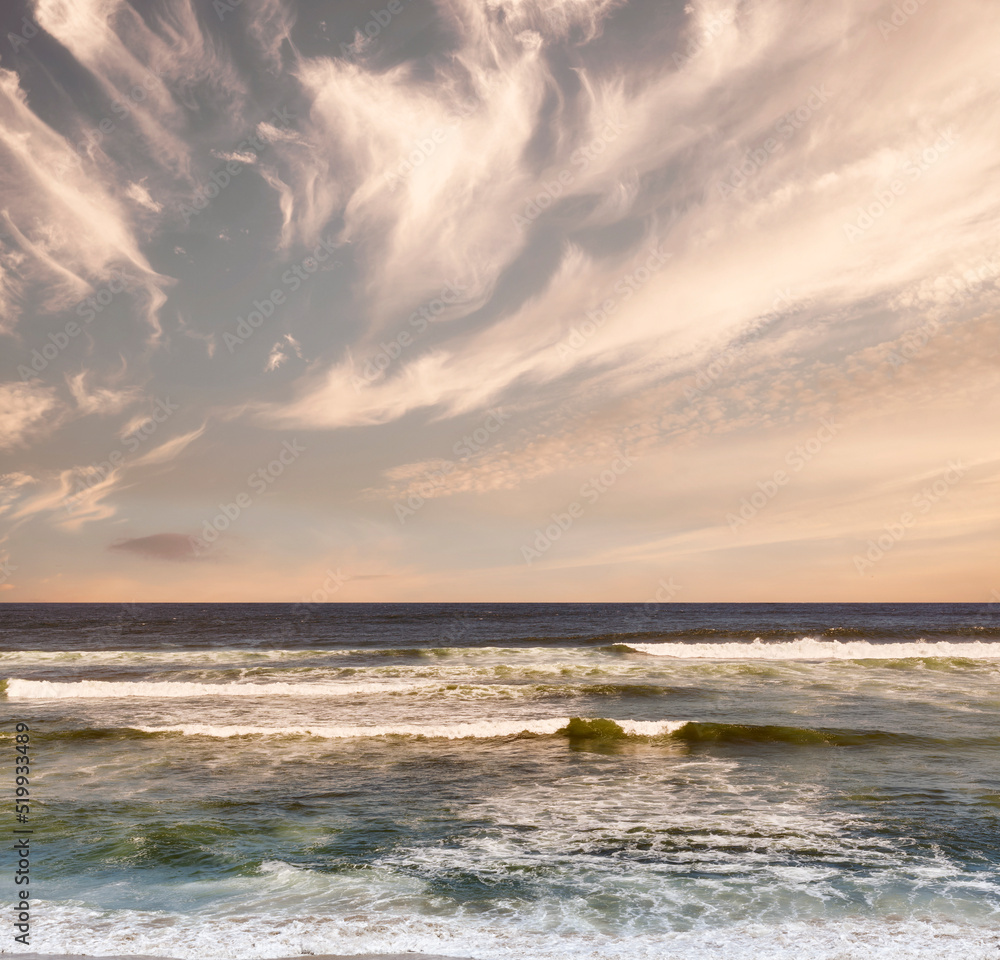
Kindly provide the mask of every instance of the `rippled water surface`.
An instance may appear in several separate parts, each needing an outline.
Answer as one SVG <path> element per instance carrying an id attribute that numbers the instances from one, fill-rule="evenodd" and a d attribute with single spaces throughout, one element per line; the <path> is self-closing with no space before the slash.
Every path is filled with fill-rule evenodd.
<path id="1" fill-rule="evenodd" d="M 234 958 L 417 951 L 472 958 L 997 957 L 1000 904 L 1000 618 L 986 605 L 430 605 L 283 605 L 9 606 L 0 611 L 0 662 L 6 719 L 29 723 L 35 757 L 32 952 Z"/>

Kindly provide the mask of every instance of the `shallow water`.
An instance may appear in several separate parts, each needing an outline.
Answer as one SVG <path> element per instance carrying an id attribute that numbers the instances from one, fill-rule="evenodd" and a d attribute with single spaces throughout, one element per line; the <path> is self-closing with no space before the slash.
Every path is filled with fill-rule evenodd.
<path id="1" fill-rule="evenodd" d="M 397 605 L 318 607 L 93 606 L 5 608 L 0 619 L 0 665 L 7 717 L 29 722 L 34 753 L 32 953 L 232 958 L 415 951 L 471 958 L 996 957 L 1000 908 L 999 619 L 986 606 Z"/>

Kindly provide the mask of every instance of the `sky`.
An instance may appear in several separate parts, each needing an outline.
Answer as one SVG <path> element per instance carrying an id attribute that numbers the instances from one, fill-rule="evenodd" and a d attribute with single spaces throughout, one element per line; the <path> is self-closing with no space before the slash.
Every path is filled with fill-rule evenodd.
<path id="1" fill-rule="evenodd" d="M 0 600 L 11 601 L 1000 601 L 1000 230 L 1000 6 L 993 0 L 363 0 L 6 0 L 0 13 Z"/>

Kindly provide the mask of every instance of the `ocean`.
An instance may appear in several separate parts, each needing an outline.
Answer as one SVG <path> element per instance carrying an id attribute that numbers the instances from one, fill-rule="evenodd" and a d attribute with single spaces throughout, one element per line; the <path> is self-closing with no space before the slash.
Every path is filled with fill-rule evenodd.
<path id="1" fill-rule="evenodd" d="M 4 931 L 4 953 L 236 958 L 419 953 L 484 960 L 756 960 L 863 958 L 996 958 L 1000 950 L 1000 605 L 946 604 L 659 604 L 115 604 L 7 605 L 0 608 L 0 654 L 10 797 L 16 723 L 27 725 L 30 742 L 31 916 L 28 948 Z M 13 800 L 4 805 L 8 834 L 15 828 Z"/>

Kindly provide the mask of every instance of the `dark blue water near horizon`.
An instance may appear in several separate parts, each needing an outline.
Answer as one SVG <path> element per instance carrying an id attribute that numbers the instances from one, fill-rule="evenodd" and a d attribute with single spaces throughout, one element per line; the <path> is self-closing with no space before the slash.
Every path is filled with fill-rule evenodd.
<path id="1" fill-rule="evenodd" d="M 863 638 L 878 642 L 1000 637 L 1000 603 L 430 603 L 17 603 L 0 605 L 0 649 L 34 649 L 42 637 L 49 648 L 89 650 L 102 649 L 126 637 L 130 648 L 194 648 L 217 644 L 247 648 L 279 646 L 288 649 L 320 649 L 330 646 L 421 648 L 440 646 L 498 646 L 599 645 L 627 639 L 661 640 L 696 639 L 701 642 L 792 639 L 803 636 L 827 639 Z"/>

